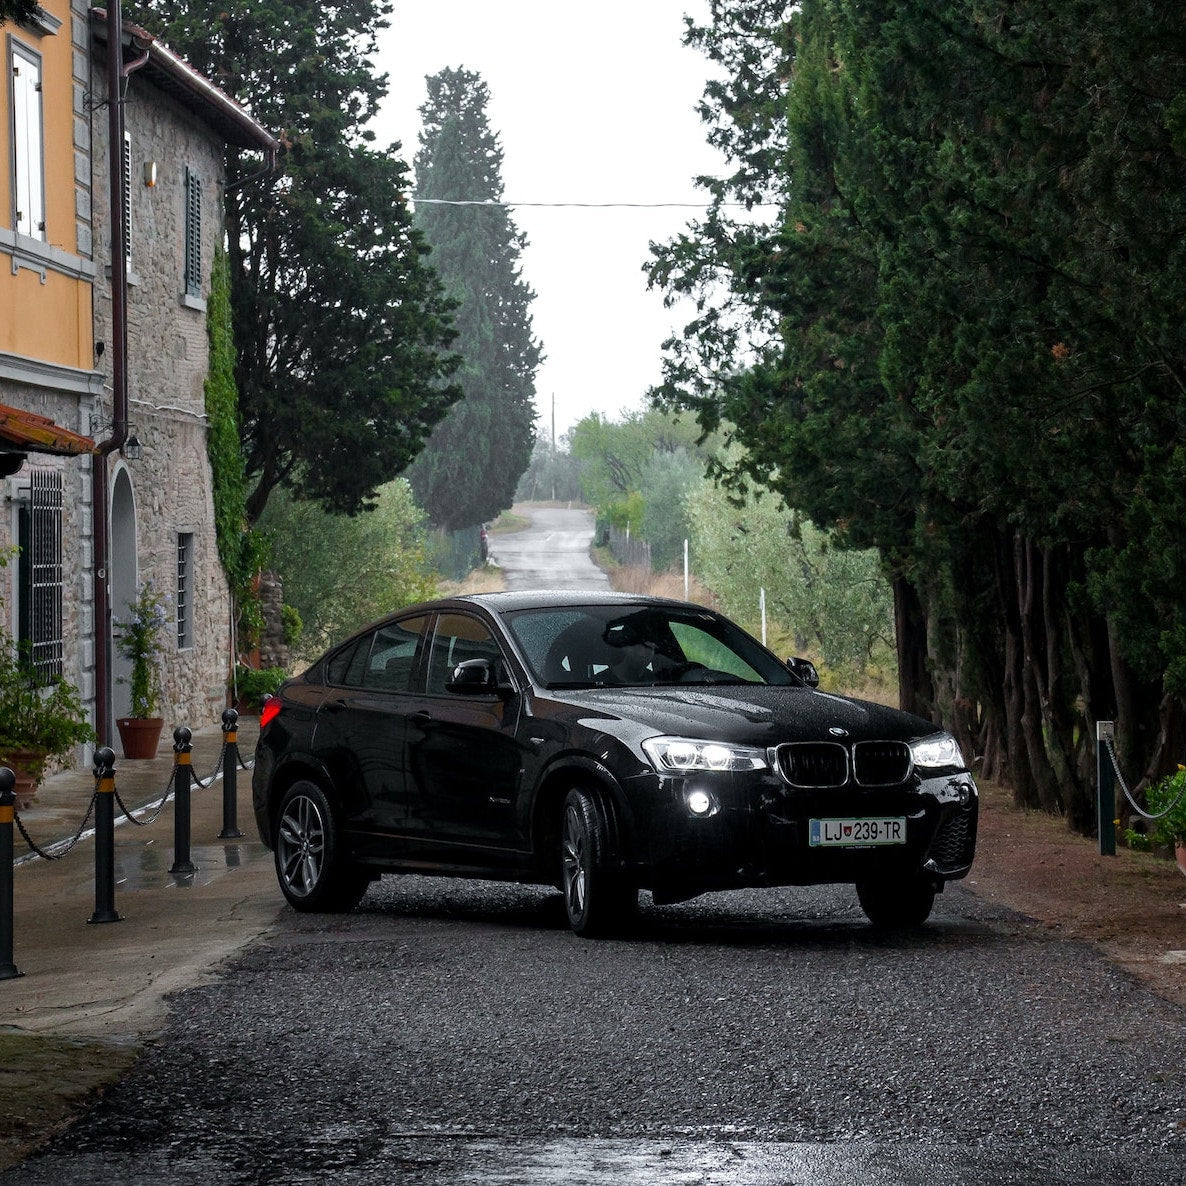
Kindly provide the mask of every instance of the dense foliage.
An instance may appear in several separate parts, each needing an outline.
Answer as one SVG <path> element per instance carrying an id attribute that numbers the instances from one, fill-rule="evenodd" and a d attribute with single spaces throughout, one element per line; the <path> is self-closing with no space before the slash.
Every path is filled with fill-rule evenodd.
<path id="1" fill-rule="evenodd" d="M 238 422 L 238 398 L 235 376 L 236 357 L 231 316 L 230 274 L 225 251 L 220 248 L 215 252 L 207 310 L 207 332 L 209 343 L 209 367 L 204 386 L 204 400 L 207 419 L 207 451 L 211 468 L 215 531 L 218 554 L 227 577 L 235 605 L 238 638 L 253 645 L 263 627 L 262 610 L 253 583 L 263 561 L 263 542 L 259 534 L 248 527 L 246 509 L 246 479 Z"/>
<path id="2" fill-rule="evenodd" d="M 434 525 L 452 531 L 489 521 L 511 505 L 517 483 L 529 464 L 535 436 L 534 377 L 542 356 L 539 343 L 533 338 L 530 305 L 535 296 L 520 274 L 520 254 L 526 242 L 505 207 L 497 204 L 503 198 L 502 149 L 487 120 L 488 87 L 476 73 L 448 68 L 428 79 L 428 97 L 421 109 L 423 124 L 415 166 L 418 197 L 443 202 L 492 204 L 417 204 L 416 222 L 432 249 L 431 261 L 458 307 L 454 314 L 456 348 L 463 360 L 458 376 L 463 395 L 432 434 L 422 454 L 406 475 Z"/>
<path id="3" fill-rule="evenodd" d="M 1186 24 L 1174 6 L 1080 0 L 1059 6 L 1025 2 L 989 9 L 960 0 L 891 0 L 873 7 L 848 0 L 713 0 L 711 25 L 688 32 L 721 70 L 703 102 L 710 138 L 731 156 L 733 175 L 712 185 L 713 208 L 684 238 L 656 250 L 652 281 L 699 301 L 698 317 L 670 347 L 662 401 L 693 410 L 706 428 L 731 423 L 744 446 L 731 480 L 764 483 L 851 545 L 876 546 L 893 578 L 903 704 L 943 721 L 1027 802 L 1065 813 L 1076 827 L 1092 826 L 1094 721 L 1116 719 L 1123 763 L 1132 771 L 1163 771 L 1181 750 L 1186 672 L 1186 549 L 1179 528 L 1186 512 L 1186 413 L 1183 252 Z M 730 217 L 725 201 L 777 203 L 777 217 Z"/>
<path id="4" fill-rule="evenodd" d="M 380 489 L 376 506 L 367 514 L 350 516 L 328 513 L 316 502 L 294 499 L 284 490 L 271 501 L 259 526 L 268 536 L 273 566 L 282 578 L 285 600 L 298 613 L 302 626 L 299 651 L 306 660 L 316 656 L 322 649 L 375 617 L 435 595 L 436 579 L 426 553 L 423 513 L 416 507 L 406 481 L 399 479 Z"/>
<path id="5" fill-rule="evenodd" d="M 328 7 L 305 0 L 264 0 L 228 6 L 204 0 L 153 0 L 126 10 L 240 102 L 281 141 L 280 169 L 263 174 L 260 154 L 228 148 L 227 237 L 238 352 L 239 417 L 246 457 L 248 517 L 255 522 L 276 487 L 296 489 L 334 511 L 353 513 L 372 505 L 378 489 L 406 467 L 459 392 L 447 381 L 455 361 L 449 353 L 449 307 L 407 206 L 407 167 L 392 149 L 376 149 L 367 126 L 385 92 L 385 77 L 374 72 L 375 35 L 391 6 L 383 0 L 351 0 Z"/>
<path id="6" fill-rule="evenodd" d="M 27 21 L 33 18 L 39 6 L 36 0 L 0 0 L 0 21 L 11 20 L 19 22 Z"/>

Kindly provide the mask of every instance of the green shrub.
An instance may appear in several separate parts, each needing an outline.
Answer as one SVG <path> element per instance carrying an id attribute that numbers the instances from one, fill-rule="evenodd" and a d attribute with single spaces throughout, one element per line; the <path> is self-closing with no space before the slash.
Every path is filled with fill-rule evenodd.
<path id="1" fill-rule="evenodd" d="M 273 694 L 289 676 L 284 668 L 277 667 L 262 669 L 251 668 L 240 664 L 236 666 L 231 688 L 232 699 L 250 713 L 258 713 L 266 696 Z"/>

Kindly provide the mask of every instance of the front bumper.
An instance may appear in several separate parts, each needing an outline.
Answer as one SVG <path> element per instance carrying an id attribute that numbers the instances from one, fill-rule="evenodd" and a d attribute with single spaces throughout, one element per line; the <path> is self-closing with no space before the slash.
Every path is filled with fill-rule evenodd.
<path id="1" fill-rule="evenodd" d="M 765 774 L 652 778 L 647 796 L 652 810 L 641 813 L 638 881 L 660 899 L 675 900 L 708 890 L 757 886 L 846 883 L 930 874 L 940 882 L 964 877 L 971 866 L 975 850 L 979 798 L 970 774 L 914 779 L 900 787 L 809 790 L 791 788 Z M 853 847 L 820 847 L 809 844 L 810 819 L 900 817 L 906 820 L 905 844 Z M 699 790 L 713 799 L 712 812 L 697 817 L 688 807 L 689 797 Z"/>

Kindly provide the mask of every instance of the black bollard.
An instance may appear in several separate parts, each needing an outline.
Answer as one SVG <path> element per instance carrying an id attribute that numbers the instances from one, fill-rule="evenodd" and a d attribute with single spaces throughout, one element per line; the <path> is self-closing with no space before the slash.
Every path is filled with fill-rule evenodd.
<path id="1" fill-rule="evenodd" d="M 174 732 L 175 772 L 174 795 L 174 812 L 175 834 L 174 862 L 168 873 L 173 876 L 188 876 L 197 872 L 197 866 L 192 862 L 190 853 L 191 837 L 191 773 L 192 733 L 187 727 L 178 727 Z"/>
<path id="2" fill-rule="evenodd" d="M 223 786 L 223 828 L 218 837 L 225 839 L 243 837 L 243 832 L 237 827 L 237 777 L 239 761 L 237 742 L 237 731 L 238 713 L 234 708 L 228 708 L 222 714 L 222 726 L 224 735 Z"/>
<path id="3" fill-rule="evenodd" d="M 122 921 L 122 916 L 116 912 L 114 904 L 115 882 L 114 855 L 114 802 L 115 780 L 114 771 L 115 755 L 111 747 L 102 747 L 96 750 L 94 757 L 94 771 L 97 782 L 95 813 L 95 909 L 88 923 L 105 923 Z"/>
<path id="4" fill-rule="evenodd" d="M 7 767 L 0 767 L 0 980 L 10 979 L 23 975 L 13 963 L 13 913 L 14 909 L 13 876 L 13 829 L 15 814 L 15 797 L 13 790 L 16 775 Z"/>

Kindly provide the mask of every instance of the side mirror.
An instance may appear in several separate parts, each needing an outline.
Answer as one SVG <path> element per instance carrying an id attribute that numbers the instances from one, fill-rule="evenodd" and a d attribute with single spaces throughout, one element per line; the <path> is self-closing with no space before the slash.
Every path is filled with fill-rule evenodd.
<path id="1" fill-rule="evenodd" d="M 463 694 L 511 695 L 514 691 L 513 686 L 507 681 L 498 682 L 495 672 L 495 665 L 490 659 L 478 658 L 460 662 L 454 669 L 451 677 L 444 686 L 449 693 Z"/>
<path id="2" fill-rule="evenodd" d="M 786 664 L 790 671 L 806 685 L 811 688 L 819 688 L 819 675 L 813 663 L 803 658 L 792 657 L 787 659 Z"/>

